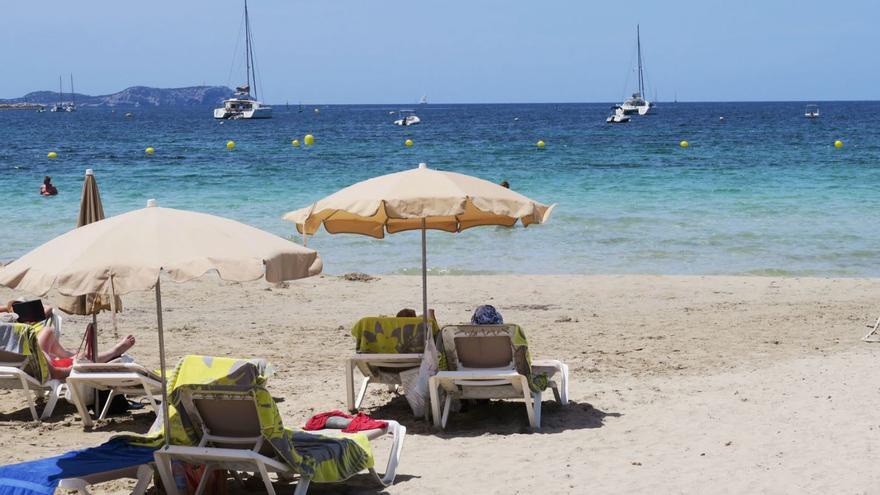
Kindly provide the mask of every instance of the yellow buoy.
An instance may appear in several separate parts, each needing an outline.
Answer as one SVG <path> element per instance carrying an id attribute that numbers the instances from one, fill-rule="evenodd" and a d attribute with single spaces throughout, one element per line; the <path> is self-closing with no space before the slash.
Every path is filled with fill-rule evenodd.
<path id="1" fill-rule="evenodd" d="M 228 150 L 232 150 L 235 148 L 236 144 L 234 141 L 230 140 L 226 143 L 226 146 Z"/>
<path id="2" fill-rule="evenodd" d="M 51 159 L 57 158 L 57 153 L 53 151 L 49 152 L 48 151 L 47 157 Z"/>
<path id="3" fill-rule="evenodd" d="M 300 141 L 297 139 L 295 139 L 291 141 L 291 145 L 295 147 L 299 147 L 300 145 Z"/>
<path id="4" fill-rule="evenodd" d="M 406 147 L 412 147 L 414 143 L 413 142 L 411 139 L 406 139 L 404 143 Z"/>
<path id="5" fill-rule="evenodd" d="M 152 147 L 148 147 L 145 149 L 145 153 L 148 154 L 153 154 L 154 152 L 154 148 Z"/>
<path id="6" fill-rule="evenodd" d="M 681 148 L 688 148 L 689 146 L 689 142 L 685 140 L 681 140 L 679 144 Z"/>
<path id="7" fill-rule="evenodd" d="M 308 135 L 305 135 L 303 141 L 305 145 L 313 145 L 314 143 L 314 136 L 310 134 L 306 134 Z"/>
<path id="8" fill-rule="evenodd" d="M 842 148 L 844 145 L 844 143 L 840 140 L 836 140 L 834 143 L 835 148 Z"/>
<path id="9" fill-rule="evenodd" d="M 536 146 L 543 149 L 545 147 L 545 143 L 543 140 L 539 140 L 538 142 L 537 140 Z"/>

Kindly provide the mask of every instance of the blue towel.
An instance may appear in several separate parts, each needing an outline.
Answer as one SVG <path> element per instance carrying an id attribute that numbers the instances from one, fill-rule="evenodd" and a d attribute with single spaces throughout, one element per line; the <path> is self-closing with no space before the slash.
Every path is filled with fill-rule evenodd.
<path id="1" fill-rule="evenodd" d="M 112 470 L 125 468 L 153 462 L 153 454 L 156 449 L 147 447 L 132 446 L 122 439 L 113 439 L 99 446 L 70 452 L 54 457 L 4 466 L 0 466 L 0 495 L 52 495 L 62 479 L 80 477 Z"/>

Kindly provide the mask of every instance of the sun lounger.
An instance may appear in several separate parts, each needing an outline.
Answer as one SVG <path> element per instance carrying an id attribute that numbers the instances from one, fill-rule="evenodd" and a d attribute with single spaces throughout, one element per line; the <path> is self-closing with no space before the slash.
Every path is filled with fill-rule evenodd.
<path id="1" fill-rule="evenodd" d="M 103 409 L 97 419 L 104 419 L 114 396 L 122 394 L 133 396 L 144 396 L 148 398 L 154 411 L 158 416 L 159 410 L 155 396 L 161 396 L 162 388 L 161 376 L 135 362 L 112 362 L 110 363 L 83 363 L 74 365 L 67 380 L 70 398 L 82 418 L 84 427 L 91 427 L 94 423 L 88 411 L 87 403 L 91 398 L 83 395 L 83 391 L 91 389 L 106 390 L 110 392 Z"/>
<path id="2" fill-rule="evenodd" d="M 448 371 L 441 371 L 430 379 L 429 386 L 434 423 L 436 427 L 445 428 L 453 399 L 523 399 L 531 428 L 540 429 L 542 392 L 545 388 L 551 388 L 557 401 L 563 404 L 568 404 L 568 366 L 557 360 L 530 361 L 525 337 L 517 325 L 456 325 L 444 327 L 441 331 Z M 441 412 L 440 390 L 446 393 Z M 557 374 L 560 379 L 559 384 L 551 380 Z"/>
<path id="3" fill-rule="evenodd" d="M 152 466 L 154 449 L 129 445 L 125 440 L 113 439 L 99 446 L 70 452 L 54 457 L 34 460 L 12 465 L 0 466 L 0 495 L 42 495 L 54 493 L 56 488 L 75 490 L 81 495 L 89 495 L 88 485 L 129 477 L 138 480 L 132 494 L 143 495 L 152 480 L 153 470 Z"/>
<path id="4" fill-rule="evenodd" d="M 201 436 L 200 443 L 196 447 L 174 445 L 156 451 L 155 456 L 158 471 L 166 490 L 172 495 L 176 492 L 171 471 L 171 461 L 176 460 L 206 466 L 206 473 L 212 470 L 223 470 L 259 473 L 269 494 L 274 495 L 275 491 L 269 476 L 269 472 L 277 473 L 281 478 L 291 478 L 296 474 L 289 465 L 278 458 L 273 448 L 263 437 L 256 401 L 250 395 L 226 395 L 222 393 L 194 393 L 184 390 L 179 390 L 181 404 Z M 369 470 L 381 485 L 388 486 L 394 481 L 406 431 L 405 427 L 394 421 L 389 421 L 386 428 L 362 432 L 370 441 L 389 434 L 393 442 L 385 474 L 378 474 L 373 468 Z M 306 493 L 311 480 L 301 475 L 294 493 L 298 495 Z M 339 430 L 320 430 L 300 433 L 304 435 L 346 436 Z M 196 493 L 201 494 L 204 490 L 205 475 Z M 298 440 L 294 437 L 294 446 Z"/>
<path id="5" fill-rule="evenodd" d="M 392 388 L 402 384 L 400 372 L 418 368 L 421 362 L 424 343 L 423 319 L 419 317 L 367 317 L 358 321 L 352 329 L 352 334 L 356 340 L 356 354 L 345 361 L 347 409 L 352 412 L 359 409 L 370 383 L 385 384 Z M 364 376 L 356 396 L 354 386 L 354 369 L 358 370 Z M 432 321 L 432 330 L 435 335 L 438 330 L 436 322 Z"/>
<path id="6" fill-rule="evenodd" d="M 64 394 L 65 386 L 61 381 L 52 379 L 43 383 L 26 371 L 31 357 L 13 352 L 0 350 L 0 389 L 13 390 L 21 390 L 30 410 L 33 420 L 38 421 L 50 417 L 60 396 Z M 46 404 L 41 415 L 36 414 L 35 398 L 45 398 Z"/>

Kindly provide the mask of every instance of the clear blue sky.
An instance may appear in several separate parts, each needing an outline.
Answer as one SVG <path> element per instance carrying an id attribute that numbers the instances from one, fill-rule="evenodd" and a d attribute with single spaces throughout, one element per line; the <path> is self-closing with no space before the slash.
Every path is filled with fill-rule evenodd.
<path id="1" fill-rule="evenodd" d="M 634 84 L 635 24 L 641 23 L 649 96 L 693 101 L 878 99 L 880 83 L 880 0 L 739 0 L 625 1 L 552 0 L 544 2 L 509 0 L 250 0 L 250 5 L 263 97 L 270 102 L 345 103 L 415 102 L 424 92 L 432 102 L 562 102 L 619 101 Z M 16 97 L 37 89 L 55 90 L 59 73 L 74 73 L 77 91 L 89 94 L 111 93 L 132 85 L 172 87 L 202 84 L 237 85 L 244 77 L 240 67 L 230 76 L 241 18 L 242 0 L 151 0 L 142 2 L 42 0 L 3 2 L 0 44 L 4 69 L 0 82 L 0 97 Z"/>

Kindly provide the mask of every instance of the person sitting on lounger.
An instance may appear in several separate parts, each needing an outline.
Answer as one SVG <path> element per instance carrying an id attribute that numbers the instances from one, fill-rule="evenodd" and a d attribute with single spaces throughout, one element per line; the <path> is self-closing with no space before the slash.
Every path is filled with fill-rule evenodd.
<path id="1" fill-rule="evenodd" d="M 471 324 L 478 325 L 500 325 L 504 323 L 502 315 L 498 312 L 494 306 L 490 305 L 482 305 L 477 307 L 471 319 Z"/>
<path id="2" fill-rule="evenodd" d="M 74 360 L 86 360 L 85 352 L 73 352 L 63 347 L 57 338 L 52 326 L 47 326 L 37 334 L 38 343 L 48 361 L 51 378 L 56 379 L 63 379 L 69 376 Z M 111 348 L 103 352 L 98 352 L 97 363 L 106 363 L 121 356 L 136 343 L 134 336 L 128 335 Z M 87 332 L 92 325 L 88 324 Z"/>

